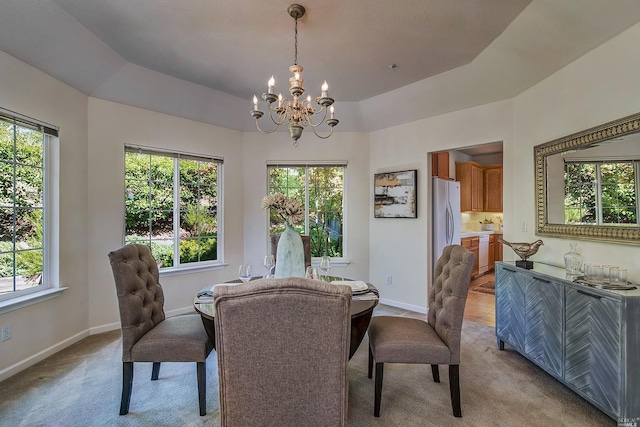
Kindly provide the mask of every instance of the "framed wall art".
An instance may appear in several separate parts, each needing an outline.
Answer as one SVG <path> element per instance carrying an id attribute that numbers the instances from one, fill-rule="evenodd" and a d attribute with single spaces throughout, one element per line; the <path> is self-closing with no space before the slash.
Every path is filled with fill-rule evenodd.
<path id="1" fill-rule="evenodd" d="M 417 218 L 417 170 L 407 170 L 404 171 L 380 173 L 374 174 L 374 218 Z"/>

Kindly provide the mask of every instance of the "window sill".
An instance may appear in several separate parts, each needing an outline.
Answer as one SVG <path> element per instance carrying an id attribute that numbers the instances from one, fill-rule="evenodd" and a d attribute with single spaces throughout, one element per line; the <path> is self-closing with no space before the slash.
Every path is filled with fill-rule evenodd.
<path id="1" fill-rule="evenodd" d="M 204 271 L 219 270 L 229 265 L 226 263 L 215 263 L 217 264 L 212 264 L 196 266 L 182 267 L 174 268 L 170 268 L 160 269 L 159 273 L 161 277 L 169 277 L 178 275 L 183 274 L 195 273 Z"/>
<path id="2" fill-rule="evenodd" d="M 68 287 L 63 287 L 61 288 L 52 288 L 41 291 L 23 295 L 18 297 L 6 300 L 0 302 L 0 314 L 4 314 L 16 310 L 32 305 L 49 300 L 59 297 Z"/>
<path id="3" fill-rule="evenodd" d="M 331 266 L 334 267 L 344 267 L 349 266 L 350 262 L 351 264 L 351 259 L 347 258 L 331 258 Z M 321 257 L 315 257 L 313 258 L 312 259 L 312 266 L 315 267 L 319 267 Z"/>

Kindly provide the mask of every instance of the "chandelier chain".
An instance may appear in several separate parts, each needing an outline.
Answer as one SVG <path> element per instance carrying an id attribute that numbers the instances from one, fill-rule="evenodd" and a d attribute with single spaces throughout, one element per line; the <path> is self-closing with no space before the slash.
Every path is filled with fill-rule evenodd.
<path id="1" fill-rule="evenodd" d="M 294 32 L 295 44 L 294 63 L 294 65 L 298 65 L 298 18 L 295 18 L 295 34 Z"/>

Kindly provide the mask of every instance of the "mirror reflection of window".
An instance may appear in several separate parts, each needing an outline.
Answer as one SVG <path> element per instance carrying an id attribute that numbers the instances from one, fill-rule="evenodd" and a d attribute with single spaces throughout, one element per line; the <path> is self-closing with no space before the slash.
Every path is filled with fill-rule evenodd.
<path id="1" fill-rule="evenodd" d="M 629 161 L 601 161 L 597 162 L 577 161 L 566 161 L 564 171 L 564 223 L 579 225 L 638 225 L 637 204 L 639 190 L 637 177 L 639 161 L 627 160 Z"/>

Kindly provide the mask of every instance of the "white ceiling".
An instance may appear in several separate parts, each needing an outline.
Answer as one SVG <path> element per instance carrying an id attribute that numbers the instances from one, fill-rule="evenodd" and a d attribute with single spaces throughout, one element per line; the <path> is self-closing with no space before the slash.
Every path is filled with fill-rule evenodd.
<path id="1" fill-rule="evenodd" d="M 304 67 L 305 86 L 312 97 L 319 96 L 319 86 L 325 78 L 330 83 L 330 95 L 336 99 L 336 116 L 342 121 L 335 130 L 352 131 L 379 129 L 464 108 L 513 97 L 633 25 L 640 22 L 640 0 L 430 0 L 325 0 L 302 4 L 308 10 L 298 23 L 298 63 Z M 276 89 L 285 92 L 294 53 L 294 21 L 286 12 L 292 0 L 3 0 L 0 4 L 0 49 L 92 96 L 245 131 L 252 130 L 250 97 L 265 91 L 268 77 L 276 76 Z"/>

